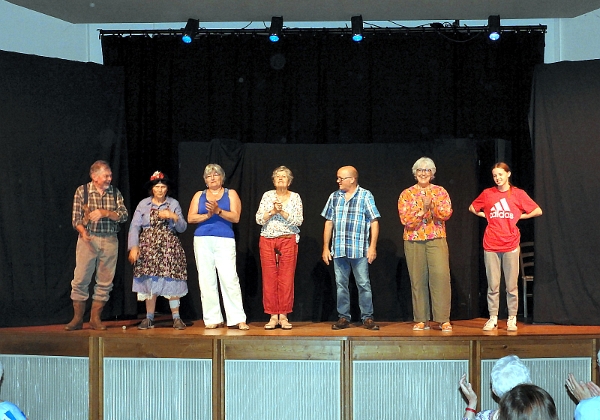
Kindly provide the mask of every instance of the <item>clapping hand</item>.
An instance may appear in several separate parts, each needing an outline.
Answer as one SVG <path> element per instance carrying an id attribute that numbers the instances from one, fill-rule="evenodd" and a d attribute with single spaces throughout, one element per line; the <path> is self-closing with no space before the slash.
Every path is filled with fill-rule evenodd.
<path id="1" fill-rule="evenodd" d="M 473 389 L 471 383 L 467 382 L 466 375 L 467 374 L 463 374 L 460 379 L 459 384 L 461 390 L 468 402 L 468 407 L 475 409 L 477 405 L 477 395 Z"/>

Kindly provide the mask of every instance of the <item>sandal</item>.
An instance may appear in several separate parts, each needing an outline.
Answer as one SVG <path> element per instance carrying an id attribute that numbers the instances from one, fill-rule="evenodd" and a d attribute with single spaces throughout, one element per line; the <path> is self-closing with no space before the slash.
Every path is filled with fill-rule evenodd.
<path id="1" fill-rule="evenodd" d="M 223 327 L 224 325 L 223 323 L 219 323 L 217 324 L 205 324 L 205 329 L 215 329 Z"/>
<path id="2" fill-rule="evenodd" d="M 444 322 L 441 326 L 440 328 L 442 332 L 452 332 L 453 328 L 450 322 Z"/>
<path id="3" fill-rule="evenodd" d="M 429 330 L 430 328 L 429 323 L 421 322 L 417 322 L 413 327 L 413 331 L 418 331 Z"/>
<path id="4" fill-rule="evenodd" d="M 265 330 L 271 330 L 275 329 L 278 324 L 278 320 L 277 317 L 271 317 L 269 321 L 264 327 Z"/>
<path id="5" fill-rule="evenodd" d="M 290 323 L 289 322 L 287 318 L 282 318 L 279 320 L 279 324 L 283 330 L 291 330 L 292 328 L 292 324 Z"/>
<path id="6" fill-rule="evenodd" d="M 249 330 L 250 328 L 245 322 L 241 322 L 237 324 L 237 328 L 240 330 Z"/>

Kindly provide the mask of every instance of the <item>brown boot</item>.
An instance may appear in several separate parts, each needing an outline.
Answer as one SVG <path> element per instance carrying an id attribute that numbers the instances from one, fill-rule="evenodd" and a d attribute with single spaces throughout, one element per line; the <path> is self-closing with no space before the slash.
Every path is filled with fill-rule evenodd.
<path id="1" fill-rule="evenodd" d="M 86 301 L 75 301 L 74 299 L 73 304 L 74 312 L 74 316 L 72 320 L 64 327 L 66 331 L 71 331 L 78 330 L 82 329 L 84 312 L 85 312 Z"/>
<path id="2" fill-rule="evenodd" d="M 90 316 L 90 327 L 95 330 L 106 330 L 107 328 L 101 322 L 101 314 L 104 306 L 106 302 L 103 301 L 93 300 Z"/>

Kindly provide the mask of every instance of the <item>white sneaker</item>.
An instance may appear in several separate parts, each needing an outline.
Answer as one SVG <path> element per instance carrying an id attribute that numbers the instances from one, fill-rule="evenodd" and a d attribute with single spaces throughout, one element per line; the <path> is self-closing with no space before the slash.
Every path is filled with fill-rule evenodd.
<path id="1" fill-rule="evenodd" d="M 497 328 L 497 317 L 493 316 L 486 322 L 486 323 L 483 328 L 483 331 L 489 331 L 496 330 Z"/>
<path id="2" fill-rule="evenodd" d="M 507 331 L 518 331 L 517 322 L 516 316 L 509 316 L 507 322 Z"/>

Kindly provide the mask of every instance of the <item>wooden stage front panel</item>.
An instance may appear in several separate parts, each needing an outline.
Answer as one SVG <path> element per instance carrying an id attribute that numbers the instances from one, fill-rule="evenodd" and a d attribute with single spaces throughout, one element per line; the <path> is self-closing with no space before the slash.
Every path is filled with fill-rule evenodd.
<path id="1" fill-rule="evenodd" d="M 518 332 L 507 332 L 503 324 L 498 331 L 486 332 L 480 330 L 486 319 L 454 321 L 454 332 L 446 333 L 436 329 L 414 332 L 411 323 L 380 323 L 381 331 L 368 331 L 358 324 L 346 330 L 332 331 L 330 323 L 295 323 L 292 330 L 263 330 L 263 324 L 253 323 L 249 331 L 226 328 L 205 331 L 200 321 L 182 331 L 172 330 L 169 319 L 159 320 L 155 329 L 137 330 L 135 321 L 107 322 L 109 329 L 105 331 L 84 330 L 72 332 L 63 331 L 63 325 L 0 329 L 0 360 L 4 361 L 7 376 L 0 397 L 13 400 L 21 396 L 7 389 L 7 383 L 14 383 L 22 391 L 32 386 L 9 377 L 11 356 L 87 358 L 89 362 L 89 407 L 87 418 L 97 420 L 111 417 L 120 410 L 119 402 L 104 396 L 117 394 L 104 383 L 119 383 L 119 375 L 130 376 L 128 361 L 173 360 L 168 369 L 178 369 L 177 361 L 202 361 L 197 368 L 205 377 L 188 376 L 187 381 L 203 383 L 196 392 L 210 395 L 209 419 L 277 418 L 294 412 L 291 418 L 320 419 L 314 412 L 344 420 L 359 420 L 382 405 L 390 406 L 377 413 L 379 418 L 401 418 L 408 416 L 432 417 L 452 411 L 447 417 L 460 418 L 464 405 L 456 386 L 461 371 L 467 371 L 474 388 L 489 395 L 489 362 L 509 354 L 516 354 L 524 360 L 557 362 L 539 369 L 547 371 L 535 373 L 555 380 L 557 391 L 565 380 L 561 367 L 578 370 L 582 380 L 598 381 L 596 355 L 600 347 L 600 327 L 519 324 Z M 292 378 L 297 382 L 295 390 L 283 401 L 265 391 L 252 389 L 254 383 L 267 388 L 270 380 L 281 386 Z M 411 393 L 428 392 L 435 395 L 434 383 L 442 383 L 438 396 L 422 407 L 410 407 Z M 402 389 L 403 384 L 394 381 L 395 374 L 399 378 L 411 369 L 422 376 L 416 389 Z M 51 420 L 51 408 L 40 406 L 50 402 L 32 402 L 26 398 L 29 418 L 40 418 L 30 413 L 44 413 L 47 420 Z M 265 404 L 252 409 L 244 405 L 245 392 L 250 399 L 264 391 Z M 574 406 L 567 395 L 553 395 L 566 414 Z M 194 413 L 186 413 L 185 403 L 179 403 L 179 418 L 198 419 Z M 56 381 L 65 380 L 69 372 L 59 372 Z M 405 403 L 389 403 L 385 398 L 395 401 L 406 396 Z M 135 388 L 137 383 L 124 383 L 124 387 Z M 191 400 L 188 411 L 198 410 Z M 313 395 L 316 388 L 327 396 Z M 196 368 L 194 363 L 185 365 L 187 370 Z M 323 378 L 323 372 L 333 372 L 329 378 Z M 446 369 L 436 374 L 438 364 Z M 269 379 L 259 377 L 269 371 Z M 158 404 L 152 410 L 162 410 Z M 280 369 L 283 377 L 276 377 Z"/>

